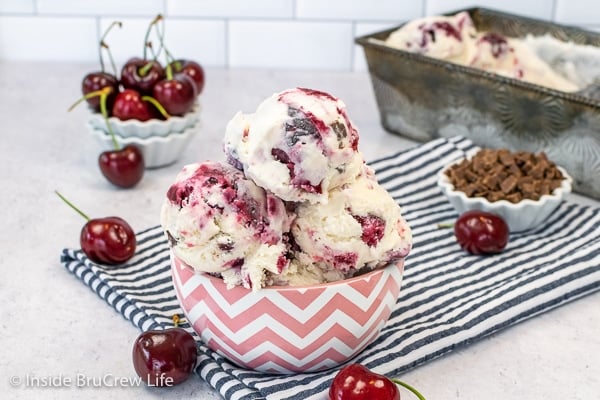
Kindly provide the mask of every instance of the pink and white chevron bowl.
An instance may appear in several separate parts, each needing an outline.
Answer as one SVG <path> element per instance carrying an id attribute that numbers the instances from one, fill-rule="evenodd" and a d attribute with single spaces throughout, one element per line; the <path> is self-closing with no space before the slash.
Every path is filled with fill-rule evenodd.
<path id="1" fill-rule="evenodd" d="M 299 372 L 312 372 L 332 368 L 345 362 L 359 353 L 376 338 L 389 318 L 399 295 L 403 275 L 404 265 L 402 261 L 351 279 L 319 285 L 296 287 L 270 287 L 255 291 L 239 287 L 228 289 L 222 280 L 206 274 L 199 273 L 171 254 L 172 275 L 176 294 L 189 322 L 207 346 L 241 367 L 264 372 L 285 374 Z"/>

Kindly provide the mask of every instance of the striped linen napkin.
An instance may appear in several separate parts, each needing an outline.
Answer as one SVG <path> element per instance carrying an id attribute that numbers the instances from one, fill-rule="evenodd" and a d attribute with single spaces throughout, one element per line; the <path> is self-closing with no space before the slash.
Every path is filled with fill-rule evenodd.
<path id="1" fill-rule="evenodd" d="M 455 137 L 448 139 L 438 139 L 369 163 L 375 170 L 380 182 L 402 206 L 403 214 L 413 229 L 414 247 L 406 261 L 404 280 L 396 308 L 377 339 L 354 359 L 379 373 L 394 376 L 507 327 L 597 290 L 600 286 L 600 209 L 563 202 L 543 226 L 525 233 L 513 235 L 505 251 L 494 256 L 472 256 L 460 250 L 450 229 L 438 229 L 437 223 L 452 221 L 458 216 L 436 185 L 437 175 L 444 165 L 475 151 L 475 146 L 467 139 Z M 171 316 L 181 312 L 171 282 L 168 244 L 159 226 L 138 233 L 138 249 L 134 259 L 116 270 L 91 263 L 80 250 L 64 249 L 61 260 L 66 268 L 141 330 L 172 327 Z M 337 370 L 306 374 L 272 375 L 241 369 L 209 349 L 199 341 L 199 363 L 195 372 L 226 399 L 245 400 L 268 399 L 325 399 L 329 385 Z"/>

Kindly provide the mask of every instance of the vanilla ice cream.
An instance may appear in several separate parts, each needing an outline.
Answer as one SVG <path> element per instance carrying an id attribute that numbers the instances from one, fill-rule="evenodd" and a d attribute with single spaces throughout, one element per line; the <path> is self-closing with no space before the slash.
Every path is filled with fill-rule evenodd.
<path id="1" fill-rule="evenodd" d="M 364 162 L 358 150 L 358 133 L 347 115 L 344 103 L 330 94 L 310 89 L 296 88 L 275 94 L 263 101 L 254 113 L 250 114 L 237 113 L 226 127 L 224 149 L 230 163 L 244 171 L 245 175 L 260 186 L 286 201 L 319 203 L 328 201 L 328 191 L 354 179 L 358 174 Z"/>
<path id="2" fill-rule="evenodd" d="M 507 37 L 495 32 L 481 32 L 477 31 L 468 13 L 461 12 L 452 16 L 431 16 L 411 21 L 389 35 L 385 42 L 388 46 L 479 69 L 489 72 L 567 92 L 572 92 L 582 89 L 578 85 L 553 69 L 524 39 Z"/>
<path id="3" fill-rule="evenodd" d="M 299 204 L 296 210 L 297 216 L 293 222 L 291 228 L 293 239 L 294 261 L 305 267 L 300 276 L 323 276 L 325 280 L 337 277 L 337 279 L 350 277 L 357 273 L 377 268 L 405 257 L 410 251 L 412 244 L 411 230 L 401 215 L 400 207 L 387 191 L 378 184 L 371 169 L 365 166 L 362 173 L 353 181 L 345 184 L 331 191 L 328 202 L 312 205 L 307 203 Z"/>
<path id="4" fill-rule="evenodd" d="M 169 240 L 174 254 L 197 271 L 220 275 L 229 286 L 239 285 L 256 290 L 270 283 L 270 276 L 281 274 L 289 265 L 288 255 L 289 247 L 286 236 L 290 229 L 292 217 L 286 210 L 284 202 L 257 186 L 240 171 L 226 164 L 210 161 L 202 163 L 186 165 L 177 176 L 174 184 L 168 189 L 167 196 L 161 212 L 161 224 Z"/>
<path id="5" fill-rule="evenodd" d="M 388 46 L 412 52 L 419 53 L 432 57 L 462 64 L 467 64 L 473 50 L 472 42 L 477 33 L 470 15 L 465 11 L 452 16 L 437 16 L 427 17 L 410 21 L 401 28 L 391 33 L 385 41 Z"/>
<path id="6" fill-rule="evenodd" d="M 175 182 L 168 190 L 161 214 L 161 222 L 174 255 L 197 271 L 221 277 L 230 286 L 240 285 L 257 290 L 265 286 L 286 285 L 310 285 L 342 280 L 405 258 L 412 247 L 411 230 L 402 217 L 400 207 L 387 191 L 379 185 L 372 170 L 366 165 L 358 148 L 358 132 L 347 116 L 344 103 L 330 94 L 310 89 L 296 88 L 274 94 L 262 102 L 253 114 L 236 114 L 227 126 L 223 147 L 229 164 L 210 161 L 185 166 L 178 175 Z"/>

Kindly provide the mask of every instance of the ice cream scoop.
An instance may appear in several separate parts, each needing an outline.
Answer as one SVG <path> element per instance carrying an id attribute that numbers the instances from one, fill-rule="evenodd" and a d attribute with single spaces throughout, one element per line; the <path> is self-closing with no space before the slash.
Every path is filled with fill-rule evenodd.
<path id="1" fill-rule="evenodd" d="M 475 68 L 489 72 L 567 92 L 577 91 L 580 87 L 553 69 L 523 38 L 511 38 L 496 32 L 477 30 L 468 12 L 464 11 L 453 15 L 428 16 L 410 21 L 391 33 L 385 40 L 386 45 L 406 51 L 423 55 Z"/>
<path id="2" fill-rule="evenodd" d="M 289 247 L 287 238 L 292 218 L 287 212 L 283 201 L 262 189 L 244 176 L 242 172 L 226 164 L 213 161 L 187 165 L 182 169 L 168 190 L 161 212 L 161 224 L 169 240 L 174 254 L 197 271 L 220 275 L 230 286 L 239 285 L 257 290 L 269 283 L 269 276 L 280 274 L 289 264 L 288 253 Z"/>
<path id="3" fill-rule="evenodd" d="M 326 277 L 337 275 L 337 279 L 350 277 L 360 272 L 377 268 L 407 256 L 412 246 L 412 237 L 410 228 L 402 217 L 400 207 L 387 191 L 376 181 L 372 170 L 365 166 L 362 173 L 353 181 L 331 191 L 328 202 L 315 205 L 299 204 L 296 210 L 297 216 L 291 227 L 294 244 L 295 261 L 309 270 L 318 267 Z"/>
<path id="4" fill-rule="evenodd" d="M 227 125 L 224 142 L 224 150 L 230 163 L 240 169 L 258 185 L 286 201 L 320 203 L 328 201 L 328 191 L 356 178 L 364 162 L 358 150 L 358 133 L 347 115 L 345 104 L 340 100 L 325 92 L 303 88 L 295 88 L 274 94 L 262 102 L 253 114 L 237 113 Z"/>
<path id="5" fill-rule="evenodd" d="M 401 28 L 391 33 L 386 40 L 387 45 L 408 51 L 422 54 L 432 57 L 463 64 L 467 63 L 473 49 L 472 42 L 477 32 L 470 15 L 465 11 L 451 16 L 431 16 L 410 21 Z"/>
<path id="6" fill-rule="evenodd" d="M 555 71 L 526 44 L 520 39 L 507 37 L 493 32 L 479 33 L 474 43 L 474 48 L 467 65 L 493 73 L 568 92 L 578 91 L 578 86 Z"/>

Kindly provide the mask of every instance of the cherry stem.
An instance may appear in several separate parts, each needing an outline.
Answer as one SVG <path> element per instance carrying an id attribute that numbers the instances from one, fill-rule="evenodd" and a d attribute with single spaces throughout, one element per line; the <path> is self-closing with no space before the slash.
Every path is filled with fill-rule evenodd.
<path id="1" fill-rule="evenodd" d="M 67 111 L 69 112 L 71 111 L 78 105 L 82 102 L 90 98 L 100 96 L 102 92 L 103 89 L 98 89 L 100 90 L 93 91 L 86 94 L 70 106 Z"/>
<path id="2" fill-rule="evenodd" d="M 172 320 L 175 328 L 177 328 L 179 325 L 181 323 L 185 320 L 181 318 L 180 317 L 178 314 L 174 314 L 172 317 Z"/>
<path id="3" fill-rule="evenodd" d="M 105 42 L 101 42 L 101 46 L 105 49 L 109 57 L 113 71 L 113 73 L 116 77 L 117 75 L 117 71 L 116 64 L 113 57 L 109 47 Z"/>
<path id="4" fill-rule="evenodd" d="M 113 130 L 108 117 L 107 105 L 107 101 L 108 95 L 112 92 L 112 88 L 106 87 L 100 90 L 102 91 L 100 98 L 100 109 L 108 131 L 111 137 L 112 142 L 115 150 L 120 150 L 120 146 L 116 138 L 115 134 Z"/>
<path id="5" fill-rule="evenodd" d="M 144 101 L 150 102 L 161 114 L 165 119 L 169 119 L 170 115 L 158 100 L 157 100 L 153 97 L 146 95 L 140 98 Z"/>
<path id="6" fill-rule="evenodd" d="M 438 226 L 437 227 L 441 229 L 453 228 L 454 227 L 454 223 L 440 223 L 436 225 Z"/>
<path id="7" fill-rule="evenodd" d="M 159 21 L 163 19 L 162 15 L 158 14 L 151 22 L 148 27 L 145 37 L 144 42 L 143 57 L 145 61 L 146 59 L 146 55 L 147 55 L 146 51 L 148 46 L 147 47 L 147 43 L 149 43 L 149 37 L 152 27 L 158 23 Z"/>
<path id="8" fill-rule="evenodd" d="M 160 29 L 158 23 L 156 26 L 157 35 L 159 38 L 161 51 L 163 48 L 165 52 L 165 58 L 167 67 L 166 68 L 166 80 L 172 80 L 173 78 L 172 64 L 176 61 L 165 45 L 164 42 L 164 30 L 165 32 L 164 26 L 162 32 Z M 163 23 L 164 24 L 164 20 Z"/>
<path id="9" fill-rule="evenodd" d="M 420 400 L 426 400 L 424 396 L 415 388 L 408 384 L 400 380 L 392 378 L 391 380 L 395 383 L 407 389 L 411 392 Z"/>
<path id="10" fill-rule="evenodd" d="M 118 21 L 113 21 L 106 30 L 101 38 L 100 42 L 99 51 L 99 58 L 102 72 L 105 72 L 105 67 L 102 52 L 103 54 L 102 49 L 104 48 L 108 49 L 108 47 L 105 42 L 105 37 L 106 39 L 107 35 L 113 27 L 113 26 L 118 25 L 120 29 L 122 27 L 122 23 Z M 109 56 L 111 60 L 112 65 L 116 76 L 116 68 L 109 50 Z"/>
<path id="11" fill-rule="evenodd" d="M 140 68 L 138 72 L 141 77 L 144 77 L 149 72 L 153 65 L 155 61 L 156 60 L 152 60 L 147 63 L 141 68 Z"/>
<path id="12" fill-rule="evenodd" d="M 103 88 L 95 91 L 90 92 L 86 94 L 69 107 L 68 112 L 72 111 L 76 106 L 85 100 L 94 97 L 100 97 L 100 110 L 107 127 L 107 129 L 111 137 L 115 150 L 119 150 L 120 146 L 117 140 L 114 132 L 108 118 L 107 101 L 108 97 L 113 91 L 112 87 L 107 86 Z"/>
<path id="13" fill-rule="evenodd" d="M 55 193 L 69 206 L 84 218 L 89 221 L 90 219 L 91 218 L 84 213 L 67 199 L 60 193 L 56 190 L 55 189 Z"/>

